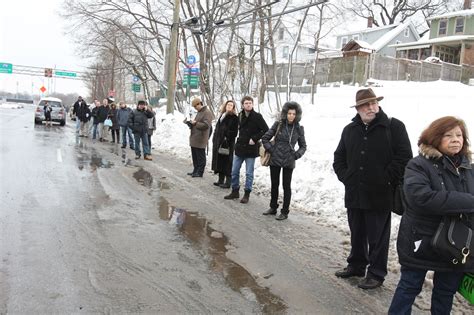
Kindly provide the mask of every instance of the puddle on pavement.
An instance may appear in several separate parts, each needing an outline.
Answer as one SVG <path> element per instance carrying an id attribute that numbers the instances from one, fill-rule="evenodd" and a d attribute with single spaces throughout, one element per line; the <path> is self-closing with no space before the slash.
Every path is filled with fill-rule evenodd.
<path id="1" fill-rule="evenodd" d="M 146 187 L 151 188 L 153 182 L 153 178 L 151 174 L 143 169 L 144 168 L 141 168 L 133 174 L 133 177 L 142 185 Z"/>
<path id="2" fill-rule="evenodd" d="M 267 314 L 282 313 L 288 308 L 281 298 L 275 295 L 267 288 L 259 286 L 255 280 L 243 267 L 226 257 L 228 241 L 227 237 L 223 234 L 209 227 L 209 222 L 203 217 L 199 216 L 197 212 L 192 212 L 169 205 L 168 201 L 164 198 L 160 198 L 159 205 L 159 218 L 172 224 L 176 225 L 179 232 L 189 240 L 194 246 L 207 253 L 210 258 L 210 268 L 213 270 L 222 274 L 231 289 L 240 293 L 247 299 L 256 301 L 260 304 L 263 313 Z"/>
<path id="3" fill-rule="evenodd" d="M 94 171 L 100 168 L 109 168 L 113 166 L 113 163 L 103 158 L 94 150 L 92 150 L 92 153 L 82 152 L 78 150 L 76 157 L 77 162 L 79 170 L 87 169 L 91 169 L 89 170 Z M 87 146 L 78 145 L 78 149 L 85 149 L 87 150 Z"/>
<path id="4" fill-rule="evenodd" d="M 127 154 L 125 149 L 122 149 L 122 155 L 121 153 L 122 163 L 125 165 L 123 166 L 127 166 L 131 165 L 131 159 L 127 157 Z"/>

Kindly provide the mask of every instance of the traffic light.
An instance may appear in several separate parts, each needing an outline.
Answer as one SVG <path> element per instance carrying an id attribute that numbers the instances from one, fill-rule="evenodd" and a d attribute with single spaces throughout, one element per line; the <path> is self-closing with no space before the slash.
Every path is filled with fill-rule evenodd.
<path id="1" fill-rule="evenodd" d="M 51 68 L 45 68 L 44 76 L 47 77 L 52 77 L 53 73 L 53 69 Z"/>

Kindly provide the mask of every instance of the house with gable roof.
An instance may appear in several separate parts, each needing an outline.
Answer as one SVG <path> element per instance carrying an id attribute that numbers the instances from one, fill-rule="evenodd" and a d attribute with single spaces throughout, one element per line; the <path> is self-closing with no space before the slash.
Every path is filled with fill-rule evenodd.
<path id="1" fill-rule="evenodd" d="M 428 18 L 427 20 L 431 22 L 430 29 L 421 39 L 415 42 L 392 45 L 397 51 L 397 57 L 415 60 L 424 60 L 428 57 L 435 57 L 444 62 L 457 64 L 474 65 L 474 9 L 470 9 L 470 4 L 466 1 L 464 10 L 448 13 L 441 15 Z"/>
<path id="2" fill-rule="evenodd" d="M 372 27 L 371 19 L 369 19 L 367 28 L 363 30 L 355 31 L 338 35 L 337 38 L 336 47 L 342 50 L 345 56 L 352 55 L 361 55 L 361 54 L 349 53 L 352 49 L 358 51 L 359 47 L 361 48 L 363 53 L 376 53 L 381 55 L 395 57 L 396 55 L 396 48 L 392 47 L 393 44 L 398 44 L 416 41 L 420 38 L 412 21 L 380 27 Z"/>

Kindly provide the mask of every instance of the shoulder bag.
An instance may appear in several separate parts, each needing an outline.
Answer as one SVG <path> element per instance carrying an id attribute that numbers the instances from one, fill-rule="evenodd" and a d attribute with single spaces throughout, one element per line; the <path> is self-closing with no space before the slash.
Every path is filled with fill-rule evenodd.
<path id="1" fill-rule="evenodd" d="M 260 162 L 262 166 L 269 166 L 271 157 L 271 153 L 264 148 L 263 144 L 260 144 L 259 152 L 260 156 Z M 270 142 L 273 146 L 275 143 L 275 139 L 278 134 L 279 134 L 281 127 L 282 124 L 280 120 L 277 129 L 274 136 L 271 138 Z"/>
<path id="2" fill-rule="evenodd" d="M 431 242 L 433 249 L 442 257 L 449 261 L 454 265 L 465 265 L 468 260 L 472 259 L 472 255 L 474 250 L 473 230 L 466 224 L 466 215 L 461 214 L 459 215 L 444 216 L 437 229 Z"/>

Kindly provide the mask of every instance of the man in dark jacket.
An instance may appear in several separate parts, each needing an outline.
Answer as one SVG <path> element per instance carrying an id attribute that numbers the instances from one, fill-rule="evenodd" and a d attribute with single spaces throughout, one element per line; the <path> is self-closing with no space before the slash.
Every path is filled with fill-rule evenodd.
<path id="1" fill-rule="evenodd" d="M 232 169 L 231 180 L 232 192 L 223 198 L 226 199 L 236 199 L 240 197 L 239 193 L 240 185 L 240 169 L 244 161 L 246 165 L 246 177 L 244 195 L 240 202 L 243 203 L 248 203 L 251 190 L 252 190 L 255 159 L 259 154 L 259 147 L 258 143 L 261 138 L 269 128 L 261 114 L 254 111 L 253 108 L 253 98 L 250 96 L 245 96 L 241 101 L 243 109 L 239 114 L 239 134 L 235 146 L 235 152 Z"/>
<path id="2" fill-rule="evenodd" d="M 337 277 L 346 278 L 355 276 L 366 277 L 357 285 L 363 289 L 371 289 L 381 286 L 387 273 L 387 266 L 391 219 L 391 210 L 394 187 L 402 178 L 406 164 L 412 157 L 411 145 L 404 124 L 395 118 L 389 118 L 377 104 L 384 97 L 377 97 L 371 88 L 359 90 L 356 94 L 356 102 L 354 106 L 358 113 L 344 129 L 338 146 L 334 154 L 333 168 L 338 178 L 345 186 L 345 205 L 348 215 L 348 222 L 351 233 L 351 251 L 347 260 L 348 264 L 346 268 L 336 272 Z"/>
<path id="3" fill-rule="evenodd" d="M 91 117 L 91 112 L 88 105 L 84 102 L 82 102 L 79 108 L 76 112 L 76 119 L 80 121 L 80 128 L 79 137 L 88 137 L 88 122 L 90 121 Z"/>
<path id="4" fill-rule="evenodd" d="M 127 132 L 129 141 L 130 149 L 134 150 L 134 141 L 132 135 L 132 131 L 128 126 L 128 120 L 129 116 L 132 111 L 124 102 L 120 102 L 119 104 L 119 108 L 117 113 L 117 117 L 118 125 L 120 126 L 122 137 L 122 144 L 121 148 L 126 148 L 127 144 Z"/>
<path id="5" fill-rule="evenodd" d="M 203 175 L 206 163 L 206 155 L 205 150 L 208 144 L 209 135 L 212 124 L 212 114 L 206 105 L 205 107 L 200 98 L 194 98 L 191 104 L 196 110 L 198 112 L 193 120 L 184 122 L 190 127 L 190 136 L 189 141 L 191 149 L 193 165 L 193 171 L 187 174 L 193 177 L 203 177 Z"/>
<path id="6" fill-rule="evenodd" d="M 150 147 L 148 143 L 148 118 L 154 117 L 154 112 L 150 110 L 152 109 L 147 107 L 147 102 L 143 100 L 140 100 L 137 105 L 137 109 L 136 109 L 130 113 L 128 121 L 128 126 L 132 131 L 134 135 L 135 141 L 135 147 L 136 159 L 140 159 L 141 155 L 140 146 L 140 141 L 142 141 L 143 151 L 145 160 L 152 160 L 151 152 Z"/>
<path id="7" fill-rule="evenodd" d="M 102 106 L 98 107 L 97 116 L 99 135 L 99 141 L 102 142 L 104 141 L 107 142 L 107 136 L 109 127 L 104 125 L 104 123 L 107 118 L 108 117 L 110 108 L 108 104 L 108 100 L 104 99 L 102 103 Z"/>
<path id="8" fill-rule="evenodd" d="M 80 133 L 80 130 L 81 122 L 78 116 L 79 114 L 80 107 L 83 105 L 85 105 L 87 106 L 86 102 L 83 100 L 81 96 L 78 96 L 78 100 L 74 103 L 73 108 L 73 115 L 75 115 L 76 119 L 76 133 Z"/>

